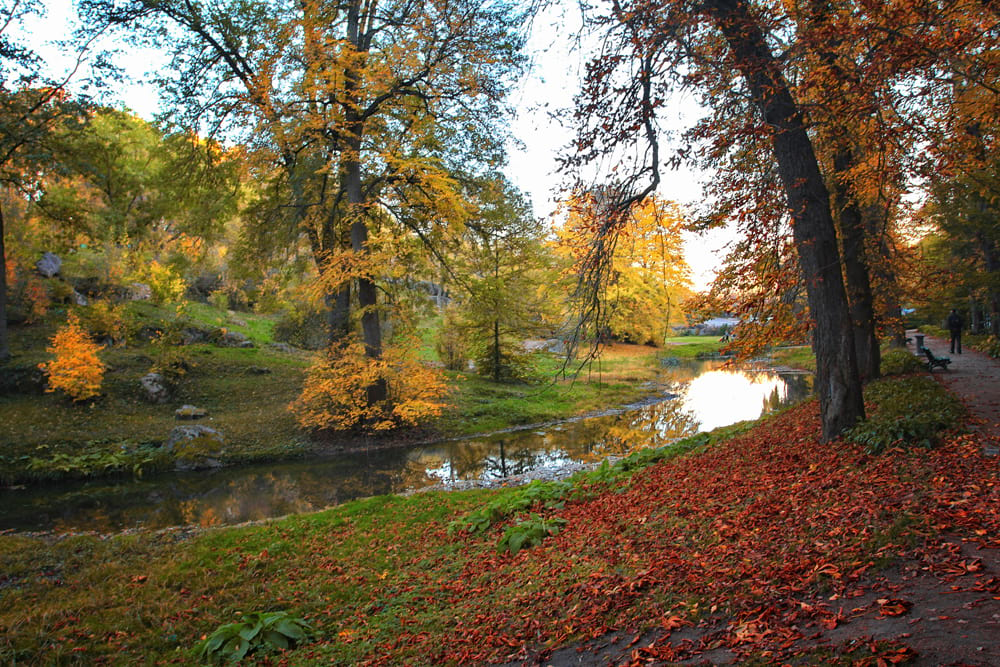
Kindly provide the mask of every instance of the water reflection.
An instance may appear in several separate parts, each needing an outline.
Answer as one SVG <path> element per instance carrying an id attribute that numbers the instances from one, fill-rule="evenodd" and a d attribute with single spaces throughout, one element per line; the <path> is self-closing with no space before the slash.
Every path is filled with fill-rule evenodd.
<path id="1" fill-rule="evenodd" d="M 701 362 L 665 369 L 662 380 L 665 394 L 677 397 L 601 417 L 575 420 L 538 430 L 526 430 L 417 447 L 342 455 L 336 459 L 278 464 L 204 473 L 177 473 L 139 481 L 95 482 L 0 493 L 0 529 L 112 532 L 123 528 L 229 524 L 320 509 L 360 497 L 402 491 L 467 480 L 493 480 L 574 462 L 599 460 L 610 455 L 624 455 L 638 448 L 660 446 L 696 432 L 747 419 L 753 419 L 784 404 L 806 398 L 812 391 L 811 375 L 725 370 L 719 362 Z"/>

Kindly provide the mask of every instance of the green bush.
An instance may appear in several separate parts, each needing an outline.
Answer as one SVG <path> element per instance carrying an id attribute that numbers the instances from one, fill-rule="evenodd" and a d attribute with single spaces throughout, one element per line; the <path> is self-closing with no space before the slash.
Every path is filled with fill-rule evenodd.
<path id="1" fill-rule="evenodd" d="M 845 433 L 846 440 L 863 446 L 869 453 L 877 454 L 891 447 L 934 446 L 944 432 L 956 427 L 965 415 L 965 408 L 958 400 L 932 379 L 925 376 L 911 376 L 881 380 L 870 384 L 864 391 L 869 417 Z"/>
<path id="2" fill-rule="evenodd" d="M 533 513 L 526 519 L 507 528 L 497 547 L 500 552 L 509 551 L 512 555 L 525 548 L 530 548 L 538 545 L 548 536 L 558 534 L 568 521 L 558 517 L 547 519 Z"/>
<path id="3" fill-rule="evenodd" d="M 895 348 L 887 351 L 882 354 L 880 370 L 882 376 L 901 375 L 923 370 L 926 364 L 907 350 L 900 348 Z"/>
<path id="4" fill-rule="evenodd" d="M 256 612 L 245 615 L 240 621 L 223 625 L 218 628 L 200 644 L 197 653 L 204 660 L 238 662 L 251 653 L 271 649 L 288 649 L 307 641 L 313 634 L 312 626 L 302 619 L 290 615 L 286 612 Z"/>
<path id="5" fill-rule="evenodd" d="M 988 355 L 993 358 L 1000 358 L 1000 338 L 993 336 L 988 336 L 982 340 L 974 343 L 972 347 Z"/>
<path id="6" fill-rule="evenodd" d="M 462 518 L 450 523 L 448 529 L 451 534 L 459 531 L 472 533 L 484 531 L 492 525 L 536 505 L 545 509 L 562 509 L 565 499 L 574 489 L 574 483 L 567 481 L 554 481 L 546 482 L 535 480 L 524 486 L 501 493 L 484 507 L 474 511 Z"/>

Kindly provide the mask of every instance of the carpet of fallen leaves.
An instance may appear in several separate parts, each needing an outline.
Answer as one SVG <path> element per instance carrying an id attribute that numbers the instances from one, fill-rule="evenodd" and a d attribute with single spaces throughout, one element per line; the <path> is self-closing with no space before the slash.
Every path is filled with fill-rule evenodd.
<path id="1" fill-rule="evenodd" d="M 18 664 L 116 664 L 190 663 L 197 639 L 244 611 L 283 609 L 305 617 L 318 629 L 318 640 L 284 655 L 254 656 L 258 664 L 549 664 L 561 651 L 615 643 L 614 662 L 630 664 L 739 661 L 885 665 L 909 662 L 917 653 L 905 635 L 920 631 L 920 623 L 887 641 L 866 638 L 855 618 L 861 613 L 909 624 L 913 601 L 904 589 L 884 585 L 886 571 L 907 571 L 976 592 L 977 610 L 999 611 L 1000 577 L 982 562 L 1000 563 L 1000 458 L 983 456 L 984 435 L 954 435 L 935 449 L 892 450 L 875 457 L 842 442 L 820 444 L 816 405 L 813 401 L 767 419 L 741 436 L 642 470 L 621 486 L 599 487 L 549 513 L 567 520 L 562 533 L 515 555 L 496 551 L 503 524 L 476 535 L 448 533 L 447 523 L 489 499 L 491 492 L 421 494 L 353 502 L 320 514 L 187 535 L 183 533 L 47 540 L 15 536 L 0 537 L 0 655 L 16 656 Z"/>
<path id="2" fill-rule="evenodd" d="M 394 641 L 378 646 L 374 663 L 391 664 L 400 651 L 439 663 L 475 664 L 544 660 L 550 647 L 575 639 L 636 632 L 653 625 L 662 629 L 661 639 L 632 652 L 636 664 L 696 657 L 702 651 L 726 647 L 735 654 L 780 659 L 814 648 L 800 641 L 820 628 L 835 626 L 844 619 L 839 600 L 861 595 L 859 587 L 873 568 L 899 558 L 920 559 L 941 576 L 962 575 L 974 568 L 942 535 L 979 540 L 981 548 L 1000 548 L 1000 489 L 997 460 L 981 456 L 982 442 L 975 436 L 955 436 L 936 450 L 893 451 L 875 458 L 842 443 L 820 444 L 814 404 L 808 404 L 774 418 L 745 435 L 704 453 L 660 464 L 641 473 L 627 489 L 568 505 L 558 514 L 569 521 L 564 532 L 535 550 L 470 558 L 459 578 L 443 584 L 455 619 L 450 632 L 429 634 L 418 627 L 403 630 Z M 714 617 L 727 619 L 719 632 L 677 645 L 670 642 L 670 631 Z M 889 664 L 907 661 L 913 654 L 906 646 L 891 643 L 871 650 L 858 664 Z M 491 610 L 480 604 L 520 587 L 518 599 Z M 880 599 L 883 615 L 904 614 L 907 601 Z"/>

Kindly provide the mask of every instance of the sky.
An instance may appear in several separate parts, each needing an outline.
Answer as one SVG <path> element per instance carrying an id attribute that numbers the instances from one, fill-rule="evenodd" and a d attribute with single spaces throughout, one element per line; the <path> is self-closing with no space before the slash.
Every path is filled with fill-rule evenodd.
<path id="1" fill-rule="evenodd" d="M 515 107 L 512 130 L 518 142 L 509 146 L 508 176 L 532 201 L 536 215 L 549 219 L 556 209 L 561 176 L 557 172 L 557 157 L 572 139 L 572 132 L 553 117 L 556 110 L 571 108 L 587 54 L 573 48 L 567 36 L 580 32 L 580 17 L 553 6 L 536 19 L 528 46 L 532 66 L 514 91 L 512 101 Z M 125 69 L 126 82 L 117 89 L 117 102 L 144 118 L 151 119 L 158 110 L 158 91 L 149 79 L 153 71 L 168 64 L 167 56 L 153 51 L 132 49 L 117 61 Z M 685 235 L 685 255 L 692 272 L 693 287 L 699 291 L 706 288 L 725 253 L 725 247 L 733 238 L 729 230 L 717 230 L 705 236 Z M 55 39 L 67 33 L 73 0 L 44 0 L 48 15 L 27 26 L 38 50 L 54 62 L 54 72 L 63 71 L 72 65 L 69 58 L 54 49 L 41 47 L 41 40 Z M 708 175 L 689 171 L 669 171 L 664 174 L 657 194 L 689 209 L 699 200 L 701 192 L 700 180 Z M 699 110 L 693 100 L 678 97 L 666 106 L 667 124 L 674 129 L 681 129 L 697 120 Z"/>

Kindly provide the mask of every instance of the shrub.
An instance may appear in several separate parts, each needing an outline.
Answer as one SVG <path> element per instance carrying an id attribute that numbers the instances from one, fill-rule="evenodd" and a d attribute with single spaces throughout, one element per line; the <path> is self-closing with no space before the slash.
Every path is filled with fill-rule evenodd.
<path id="1" fill-rule="evenodd" d="M 92 302 L 89 306 L 80 308 L 75 311 L 78 315 L 83 326 L 96 338 L 106 338 L 116 345 L 124 345 L 135 335 L 137 328 L 136 321 L 124 303 L 114 304 L 106 299 L 100 299 Z"/>
<path id="2" fill-rule="evenodd" d="M 71 313 L 65 326 L 59 329 L 53 337 L 50 345 L 46 350 L 56 358 L 38 365 L 49 377 L 49 386 L 46 391 L 62 390 L 75 401 L 81 401 L 99 395 L 105 369 L 97 354 L 102 347 L 93 342 L 81 325 L 76 315 Z"/>
<path id="3" fill-rule="evenodd" d="M 250 653 L 268 649 L 286 649 L 294 647 L 308 640 L 313 634 L 313 627 L 303 619 L 280 612 L 256 612 L 245 615 L 239 621 L 222 625 L 218 628 L 200 644 L 197 653 L 204 660 L 239 662 Z"/>
<path id="4" fill-rule="evenodd" d="M 173 267 L 152 260 L 141 273 L 141 277 L 150 287 L 152 301 L 158 305 L 178 302 L 186 292 L 187 286 L 182 276 Z"/>
<path id="5" fill-rule="evenodd" d="M 993 358 L 1000 358 L 1000 338 L 993 336 L 989 336 L 984 339 L 974 344 L 973 347 L 978 350 L 988 355 Z"/>
<path id="6" fill-rule="evenodd" d="M 956 427 L 965 414 L 964 406 L 937 382 L 925 376 L 912 376 L 903 378 L 883 380 L 871 383 L 864 391 L 869 417 L 845 433 L 846 439 L 862 446 L 870 453 L 877 454 L 891 447 L 933 446 L 937 443 L 942 433 Z"/>
<path id="7" fill-rule="evenodd" d="M 415 342 L 385 347 L 382 359 L 371 359 L 365 356 L 363 343 L 355 341 L 345 344 L 335 344 L 309 368 L 301 395 L 289 406 L 301 427 L 316 430 L 346 430 L 359 427 L 365 430 L 382 431 L 405 425 L 415 425 L 428 418 L 440 415 L 444 407 L 442 400 L 447 390 L 441 373 L 420 363 L 413 354 Z M 380 381 L 385 382 L 388 389 L 388 399 L 369 405 L 367 398 L 367 388 Z"/>
<path id="8" fill-rule="evenodd" d="M 881 361 L 880 371 L 883 376 L 899 375 L 906 374 L 922 370 L 925 368 L 925 363 L 916 357 L 907 350 L 900 348 L 887 350 L 882 356 Z"/>
<path id="9" fill-rule="evenodd" d="M 532 382 L 536 376 L 534 361 L 530 353 L 513 344 L 500 343 L 498 353 L 497 346 L 491 344 L 481 347 L 475 355 L 476 371 L 479 375 L 501 382 L 511 383 L 520 382 Z"/>
<path id="10" fill-rule="evenodd" d="M 273 332 L 273 339 L 278 342 L 285 342 L 301 349 L 318 350 L 326 346 L 329 338 L 327 321 L 325 315 L 317 310 L 297 307 L 283 313 L 280 318 L 275 324 Z"/>

